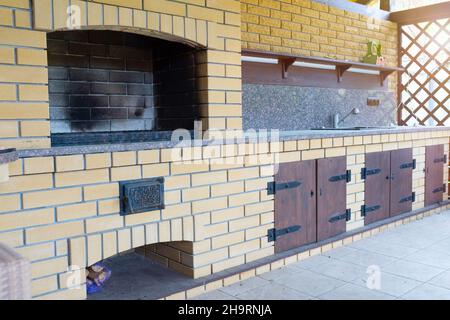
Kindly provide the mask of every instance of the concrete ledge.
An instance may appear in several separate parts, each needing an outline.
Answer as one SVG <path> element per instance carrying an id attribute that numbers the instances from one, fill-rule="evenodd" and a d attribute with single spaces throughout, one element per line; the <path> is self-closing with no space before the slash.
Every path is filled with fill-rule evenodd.
<path id="1" fill-rule="evenodd" d="M 0 165 L 5 164 L 16 161 L 18 158 L 18 154 L 16 150 L 17 149 L 0 149 Z"/>
<path id="2" fill-rule="evenodd" d="M 9 180 L 9 163 L 17 160 L 18 159 L 18 155 L 16 151 L 16 149 L 2 149 L 4 150 L 0 150 L 0 183 L 5 182 Z"/>

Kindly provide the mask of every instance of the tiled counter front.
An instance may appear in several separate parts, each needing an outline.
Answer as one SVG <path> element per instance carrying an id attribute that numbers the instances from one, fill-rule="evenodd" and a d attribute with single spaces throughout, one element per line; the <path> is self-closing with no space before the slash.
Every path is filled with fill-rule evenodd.
<path id="1" fill-rule="evenodd" d="M 267 230 L 273 227 L 274 196 L 267 196 L 267 182 L 273 181 L 275 157 L 281 162 L 286 162 L 347 155 L 348 169 L 352 170 L 353 178 L 347 189 L 347 205 L 354 213 L 347 227 L 348 232 L 364 225 L 359 208 L 364 202 L 364 185 L 359 174 L 365 160 L 365 153 L 412 147 L 417 166 L 413 174 L 413 188 L 417 196 L 414 209 L 424 207 L 424 176 L 425 146 L 443 144 L 447 155 L 450 130 L 435 129 L 427 131 L 372 135 L 306 139 L 254 144 L 236 144 L 195 147 L 203 159 L 200 164 L 179 162 L 182 153 L 186 160 L 192 148 L 161 149 L 36 157 L 23 157 L 10 165 L 11 181 L 0 184 L 0 242 L 7 244 L 32 261 L 33 296 L 37 298 L 83 299 L 86 295 L 85 287 L 67 290 L 67 278 L 74 275 L 67 273 L 69 265 L 82 268 L 114 255 L 135 248 L 169 267 L 192 277 L 198 278 L 274 254 L 273 243 L 267 242 Z M 118 181 L 144 178 L 164 175 L 166 209 L 123 217 L 119 215 Z M 228 156 L 225 164 L 220 160 L 223 155 Z"/>

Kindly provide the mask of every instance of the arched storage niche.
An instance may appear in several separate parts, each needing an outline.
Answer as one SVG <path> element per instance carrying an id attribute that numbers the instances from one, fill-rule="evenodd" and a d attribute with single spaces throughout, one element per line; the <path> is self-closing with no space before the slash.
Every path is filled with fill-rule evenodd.
<path id="1" fill-rule="evenodd" d="M 91 266 L 99 262 L 111 272 L 111 276 L 105 283 L 100 292 L 88 295 L 88 299 L 99 300 L 121 299 L 125 295 L 129 299 L 159 299 L 172 294 L 175 289 L 179 287 L 180 291 L 186 283 L 193 277 L 193 243 L 186 241 L 175 241 L 173 242 L 157 243 L 143 246 L 115 253 L 109 257 L 103 256 L 106 253 L 102 253 L 103 259 L 97 261 L 92 257 L 87 267 Z M 96 275 L 92 271 L 91 276 Z"/>

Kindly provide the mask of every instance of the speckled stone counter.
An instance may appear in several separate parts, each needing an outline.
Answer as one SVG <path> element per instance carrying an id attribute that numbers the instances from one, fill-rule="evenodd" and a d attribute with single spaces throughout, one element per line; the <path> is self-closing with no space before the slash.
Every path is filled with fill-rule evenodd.
<path id="1" fill-rule="evenodd" d="M 269 134 L 262 134 L 256 137 L 247 135 L 239 139 L 223 141 L 211 140 L 193 140 L 192 145 L 199 146 L 240 143 L 257 142 L 264 142 L 285 141 L 315 139 L 323 138 L 344 137 L 408 133 L 442 131 L 448 130 L 448 127 L 394 127 L 390 128 L 376 128 L 360 130 L 310 130 L 288 131 L 283 131 L 273 135 Z M 45 149 L 23 150 L 16 151 L 20 158 L 68 155 L 128 151 L 147 150 L 180 147 L 190 147 L 192 142 L 166 141 L 151 141 L 147 142 L 114 144 L 89 145 L 79 146 L 56 147 Z"/>
<path id="2" fill-rule="evenodd" d="M 292 86 L 268 85 L 243 84 L 243 123 L 244 129 L 253 128 L 261 128 L 285 130 L 303 130 L 312 128 L 329 127 L 333 125 L 333 115 L 339 114 L 343 120 L 340 126 L 388 126 L 396 122 L 397 115 L 396 102 L 391 92 L 382 90 L 366 90 L 300 87 Z M 368 99 L 379 99 L 379 106 L 370 108 L 367 104 Z M 360 113 L 356 115 L 351 115 L 344 119 L 345 115 L 349 114 L 353 108 L 358 108 Z"/>
<path id="3" fill-rule="evenodd" d="M 0 165 L 5 164 L 16 161 L 18 158 L 18 154 L 16 150 L 17 149 L 0 149 Z"/>

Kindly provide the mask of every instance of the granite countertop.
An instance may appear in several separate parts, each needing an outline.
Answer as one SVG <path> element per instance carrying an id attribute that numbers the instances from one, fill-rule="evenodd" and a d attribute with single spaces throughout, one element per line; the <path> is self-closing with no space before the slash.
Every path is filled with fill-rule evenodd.
<path id="1" fill-rule="evenodd" d="M 0 149 L 0 165 L 16 161 L 18 158 L 18 154 L 16 150 L 17 149 Z"/>
<path id="2" fill-rule="evenodd" d="M 109 144 L 57 147 L 42 149 L 19 150 L 17 153 L 20 158 L 50 156 L 112 152 L 146 150 L 166 148 L 183 147 L 190 147 L 191 141 L 187 142 L 171 141 L 150 141 L 146 142 Z M 270 133 L 265 135 L 260 135 L 260 142 L 287 141 L 296 140 L 340 137 L 363 136 L 371 135 L 392 134 L 420 132 L 441 131 L 448 130 L 450 127 L 384 127 L 380 128 L 375 128 L 360 130 L 309 130 L 287 131 L 282 131 L 277 135 L 271 136 Z M 245 137 L 235 140 L 220 141 L 214 140 L 193 140 L 192 145 L 197 146 L 202 146 L 226 144 L 239 143 L 254 142 L 258 141 L 258 137 L 252 136 L 247 133 Z"/>

